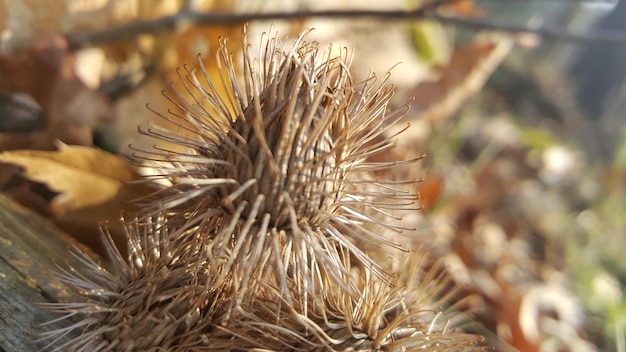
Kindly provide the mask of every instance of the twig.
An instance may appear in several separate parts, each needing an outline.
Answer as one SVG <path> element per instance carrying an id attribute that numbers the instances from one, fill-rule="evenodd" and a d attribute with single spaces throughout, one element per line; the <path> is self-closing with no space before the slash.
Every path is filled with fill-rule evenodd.
<path id="1" fill-rule="evenodd" d="M 115 41 L 131 39 L 142 34 L 151 34 L 175 29 L 179 25 L 191 23 L 202 25 L 218 25 L 242 23 L 251 21 L 272 20 L 276 21 L 283 20 L 295 20 L 307 18 L 342 18 L 346 19 L 363 18 L 386 19 L 407 19 L 426 18 L 428 13 L 442 4 L 452 0 L 434 0 L 417 9 L 408 11 L 404 10 L 391 10 L 387 11 L 369 10 L 333 10 L 311 11 L 252 13 L 233 13 L 229 14 L 219 13 L 201 13 L 190 11 L 185 8 L 176 14 L 150 21 L 136 22 L 105 30 L 81 33 L 72 33 L 65 35 L 71 49 L 75 49 Z"/>
<path id="2" fill-rule="evenodd" d="M 542 27 L 534 27 L 511 25 L 493 22 L 480 18 L 476 18 L 449 16 L 439 14 L 433 12 L 428 15 L 429 18 L 443 23 L 456 25 L 474 29 L 487 29 L 513 33 L 533 33 L 548 38 L 553 38 L 565 41 L 586 42 L 596 42 L 615 43 L 626 42 L 626 31 L 620 31 L 594 30 L 583 33 L 576 33 L 559 28 L 540 26 Z"/>
<path id="3" fill-rule="evenodd" d="M 76 49 L 115 41 L 128 40 L 142 34 L 151 34 L 175 30 L 177 26 L 190 23 L 202 25 L 222 25 L 264 20 L 295 20 L 309 18 L 340 18 L 344 19 L 367 18 L 382 20 L 403 20 L 430 19 L 467 28 L 495 30 L 516 33 L 533 33 L 546 37 L 556 38 L 563 40 L 586 42 L 626 42 L 626 31 L 592 31 L 585 33 L 575 33 L 558 28 L 517 26 L 493 22 L 487 19 L 443 15 L 435 11 L 438 6 L 451 0 L 435 0 L 415 10 L 390 10 L 386 11 L 372 10 L 334 10 L 256 13 L 226 14 L 222 13 L 198 13 L 184 9 L 175 15 L 160 18 L 152 21 L 136 22 L 105 30 L 81 33 L 72 33 L 65 35 L 71 48 Z"/>

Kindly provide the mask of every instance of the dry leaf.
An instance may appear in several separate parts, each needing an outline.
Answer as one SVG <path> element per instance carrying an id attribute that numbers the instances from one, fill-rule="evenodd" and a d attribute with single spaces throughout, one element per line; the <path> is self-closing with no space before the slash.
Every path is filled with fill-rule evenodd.
<path id="1" fill-rule="evenodd" d="M 44 183 L 30 179 L 23 174 L 24 169 L 18 165 L 14 164 L 8 164 L 0 162 L 0 190 L 14 200 L 26 207 L 31 209 L 44 216 L 49 217 L 53 217 L 55 199 L 61 199 L 61 193 L 55 191 L 51 189 Z"/>
<path id="2" fill-rule="evenodd" d="M 66 212 L 80 208 L 103 203 L 113 198 L 121 186 L 120 182 L 103 177 L 85 170 L 78 169 L 40 155 L 24 155 L 14 154 L 10 152 L 5 152 L 0 154 L 0 161 L 16 165 L 20 165 L 24 169 L 24 173 L 29 179 L 51 185 L 51 189 L 61 194 L 70 195 L 63 204 L 56 204 L 60 207 L 54 213 L 61 215 Z"/>
<path id="3" fill-rule="evenodd" d="M 70 167 L 78 169 L 118 181 L 124 182 L 138 179 L 138 176 L 130 166 L 127 160 L 96 148 L 80 146 L 69 146 L 63 143 L 57 143 L 58 150 L 54 152 L 27 150 L 14 151 L 7 153 L 14 156 L 39 157 L 58 162 Z"/>
<path id="4" fill-rule="evenodd" d="M 0 162 L 4 164 L 0 170 L 0 190 L 5 191 L 16 200 L 46 216 L 52 217 L 56 224 L 82 242 L 102 253 L 99 231 L 100 222 L 107 221 L 111 224 L 113 236 L 119 239 L 122 232 L 118 225 L 121 214 L 131 215 L 138 209 L 132 201 L 151 192 L 145 183 L 126 183 L 138 178 L 130 164 L 125 160 L 93 148 L 70 146 L 62 146 L 57 152 L 34 151 L 16 151 L 0 153 Z"/>

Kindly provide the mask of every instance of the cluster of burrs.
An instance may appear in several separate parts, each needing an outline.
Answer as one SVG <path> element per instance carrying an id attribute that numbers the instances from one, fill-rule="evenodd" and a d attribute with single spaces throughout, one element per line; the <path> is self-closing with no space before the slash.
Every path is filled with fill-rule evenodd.
<path id="1" fill-rule="evenodd" d="M 394 88 L 374 75 L 355 83 L 349 72 L 351 53 L 343 48 L 337 56 L 321 50 L 318 43 L 306 41 L 307 32 L 287 45 L 272 34 L 263 37 L 258 58 L 253 57 L 244 28 L 241 70 L 237 69 L 226 39 L 220 40 L 217 58 L 222 75 L 210 78 L 201 59 L 197 70 L 186 68 L 178 72 L 181 79 L 175 94 L 165 95 L 174 104 L 168 113 L 155 112 L 171 127 L 154 126 L 139 131 L 164 142 L 150 150 L 137 151 L 137 156 L 154 164 L 161 189 L 143 200 L 145 212 L 133 220 L 125 220 L 128 255 L 120 254 L 110 236 L 106 236 L 112 266 L 106 270 L 79 252 L 86 267 L 65 273 L 65 279 L 79 289 L 75 302 L 48 305 L 68 322 L 66 329 L 47 332 L 51 349 L 78 351 L 228 351 L 261 350 L 294 351 L 480 350 L 480 337 L 453 330 L 445 307 L 451 285 L 440 277 L 441 268 L 425 270 L 425 253 L 407 251 L 394 244 L 392 235 L 404 230 L 395 212 L 415 207 L 416 195 L 404 189 L 415 181 L 385 181 L 373 176 L 403 163 L 371 160 L 395 146 L 395 136 L 385 136 L 385 131 L 405 115 L 407 106 L 391 112 L 388 106 Z M 396 257 L 405 257 L 400 275 L 393 272 L 400 268 L 380 263 L 364 252 L 364 245 Z M 61 336 L 78 332 L 77 336 L 62 344 Z"/>

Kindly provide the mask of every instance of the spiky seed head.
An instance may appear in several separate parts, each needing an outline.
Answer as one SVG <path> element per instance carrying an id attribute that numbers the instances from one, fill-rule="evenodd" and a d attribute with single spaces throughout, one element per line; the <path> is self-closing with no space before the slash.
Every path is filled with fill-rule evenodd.
<path id="1" fill-rule="evenodd" d="M 46 304 L 47 309 L 64 314 L 59 320 L 68 322 L 66 328 L 45 332 L 42 337 L 53 340 L 47 347 L 54 351 L 126 351 L 130 350 L 167 351 L 281 350 L 317 351 L 484 351 L 481 337 L 456 331 L 450 323 L 455 310 L 443 308 L 452 291 L 439 266 L 425 270 L 426 252 L 413 253 L 406 262 L 411 270 L 403 270 L 392 286 L 372 273 L 371 268 L 360 266 L 352 267 L 348 255 L 342 255 L 343 261 L 344 284 L 353 290 L 341 290 L 333 279 L 321 275 L 315 293 L 292 299 L 302 293 L 294 284 L 286 287 L 293 294 L 286 294 L 271 280 L 259 281 L 242 303 L 233 308 L 229 301 L 234 299 L 231 291 L 220 281 L 212 277 L 208 269 L 212 264 L 203 239 L 195 230 L 170 230 L 161 218 L 140 226 L 136 221 L 126 223 L 128 243 L 128 259 L 122 258 L 111 238 L 107 236 L 107 247 L 111 254 L 112 268 L 105 269 L 76 249 L 76 253 L 86 266 L 65 273 L 63 279 L 78 288 L 80 293 L 73 302 Z M 74 331 L 79 331 L 78 337 L 57 346 L 55 341 Z"/>
<path id="2" fill-rule="evenodd" d="M 52 330 L 42 334 L 42 339 L 52 340 L 47 347 L 55 351 L 65 350 L 78 351 L 129 351 L 133 350 L 160 351 L 187 351 L 192 340 L 196 346 L 203 344 L 201 337 L 214 324 L 218 323 L 227 310 L 220 308 L 220 293 L 207 274 L 207 263 L 202 241 L 198 241 L 194 233 L 177 230 L 171 231 L 161 219 L 152 218 L 146 223 L 141 225 L 135 220 L 124 223 L 128 242 L 128 258 L 122 257 L 110 236 L 105 236 L 108 251 L 112 265 L 109 269 L 104 268 L 78 249 L 73 253 L 84 263 L 84 267 L 65 271 L 61 278 L 78 289 L 78 295 L 70 302 L 43 304 L 44 308 L 64 315 L 59 320 L 66 321 L 67 327 L 61 330 Z M 61 336 L 78 331 L 79 335 L 64 344 L 55 345 Z"/>
<path id="3" fill-rule="evenodd" d="M 356 267 L 351 268 L 349 261 L 343 262 L 347 271 L 357 271 L 345 277 L 345 284 L 355 288 L 351 291 L 337 290 L 336 282 L 326 281 L 318 288 L 318 294 L 309 297 L 308 311 L 299 303 L 285 301 L 282 294 L 269 285 L 257 291 L 257 302 L 250 312 L 243 313 L 220 328 L 226 334 L 237 336 L 244 341 L 256 341 L 256 348 L 277 350 L 328 351 L 487 351 L 481 336 L 464 333 L 455 325 L 463 314 L 447 304 L 446 300 L 454 290 L 439 264 L 426 269 L 427 255 L 422 249 L 405 257 L 408 270 L 404 270 L 396 279 L 395 285 L 390 285 L 373 274 L 370 268 Z"/>
<path id="4" fill-rule="evenodd" d="M 237 73 L 223 39 L 218 53 L 225 74 L 222 80 L 228 94 L 221 95 L 200 61 L 205 80 L 203 85 L 191 69 L 182 80 L 186 92 L 170 99 L 179 109 L 161 117 L 176 123 L 181 130 L 149 129 L 144 133 L 189 148 L 184 152 L 158 149 L 142 154 L 164 163 L 164 177 L 171 185 L 155 195 L 162 212 L 148 212 L 143 222 L 127 222 L 129 256 L 126 262 L 108 237 L 114 268 L 108 272 L 83 255 L 88 274 L 68 273 L 65 279 L 81 289 L 82 298 L 73 303 L 51 304 L 48 308 L 66 314 L 61 320 L 79 316 L 78 322 L 48 334 L 52 338 L 73 330 L 83 330 L 79 337 L 55 349 L 110 351 L 117 350 L 189 351 L 266 349 L 285 350 L 471 350 L 476 338 L 447 330 L 431 287 L 441 287 L 434 275 L 399 286 L 390 285 L 372 261 L 354 244 L 364 240 L 384 240 L 373 228 L 400 229 L 379 219 L 395 209 L 410 206 L 414 196 L 396 189 L 397 184 L 373 179 L 368 173 L 397 164 L 368 162 L 369 157 L 393 147 L 392 140 L 373 141 L 405 113 L 405 109 L 389 113 L 386 108 L 393 90 L 371 76 L 361 83 L 351 82 L 348 51 L 338 57 L 320 54 L 318 43 L 305 41 L 303 34 L 288 50 L 275 36 L 264 40 L 259 61 L 252 59 L 244 34 L 243 91 L 237 82 Z M 350 257 L 359 259 L 353 267 Z"/>
<path id="5" fill-rule="evenodd" d="M 183 152 L 162 148 L 137 154 L 148 159 L 160 161 L 162 175 L 170 185 L 154 195 L 158 207 L 171 210 L 170 221 L 189 222 L 205 227 L 203 232 L 211 234 L 212 245 L 221 253 L 226 253 L 224 274 L 236 266 L 252 267 L 248 271 L 262 273 L 270 260 L 283 265 L 281 285 L 286 285 L 287 276 L 295 268 L 306 268 L 303 280 L 296 285 L 315 285 L 315 262 L 340 282 L 342 276 L 334 262 L 341 259 L 330 256 L 336 246 L 346 248 L 361 262 L 380 270 L 355 244 L 366 241 L 393 244 L 383 239 L 373 228 L 381 226 L 388 230 L 399 231 L 398 219 L 389 214 L 396 209 L 413 207 L 416 195 L 397 188 L 415 181 L 397 182 L 377 180 L 369 176 L 370 172 L 393 167 L 399 163 L 369 162 L 369 158 L 393 147 L 395 140 L 379 137 L 405 114 L 407 106 L 389 112 L 388 104 L 393 94 L 393 87 L 371 75 L 362 82 L 354 82 L 349 71 L 351 55 L 346 48 L 337 56 L 332 56 L 330 48 L 325 54 L 317 42 L 306 42 L 307 30 L 291 45 L 283 44 L 276 36 L 268 35 L 262 40 L 259 59 L 254 59 L 245 29 L 243 35 L 243 63 L 238 71 L 225 39 L 219 40 L 218 61 L 223 73 L 221 77 L 209 77 L 201 59 L 198 71 L 187 68 L 179 73 L 183 88 L 169 98 L 176 108 L 167 114 L 155 113 L 178 126 L 178 130 L 154 127 L 141 132 L 153 137 L 187 147 Z M 238 83 L 242 75 L 243 87 Z"/>

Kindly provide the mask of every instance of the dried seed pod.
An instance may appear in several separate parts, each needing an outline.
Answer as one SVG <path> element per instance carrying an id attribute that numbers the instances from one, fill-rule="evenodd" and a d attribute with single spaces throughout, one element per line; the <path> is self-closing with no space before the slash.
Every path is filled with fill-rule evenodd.
<path id="1" fill-rule="evenodd" d="M 399 182 L 377 180 L 369 173 L 402 164 L 393 162 L 371 162 L 369 158 L 393 147 L 395 141 L 381 137 L 387 127 L 401 119 L 408 107 L 390 113 L 387 106 L 394 89 L 372 75 L 363 82 L 354 83 L 349 73 L 350 57 L 347 50 L 337 57 L 321 53 L 318 43 L 305 41 L 306 32 L 289 48 L 271 35 L 262 42 L 260 60 L 253 60 L 244 29 L 243 76 L 245 88 L 239 87 L 236 67 L 223 39 L 218 54 L 223 70 L 222 89 L 218 89 L 200 60 L 204 84 L 190 68 L 180 74 L 185 89 L 170 99 L 177 109 L 160 115 L 179 129 L 151 128 L 141 132 L 187 149 L 183 151 L 156 146 L 154 150 L 139 152 L 137 156 L 157 162 L 168 185 L 151 197 L 141 222 L 127 223 L 129 258 L 126 262 L 108 239 L 114 267 L 111 272 L 84 258 L 89 275 L 68 272 L 66 279 L 80 289 L 84 298 L 47 307 L 67 315 L 60 319 L 83 319 L 64 330 L 47 333 L 51 338 L 79 329 L 82 335 L 57 349 L 108 351 L 113 350 L 166 350 L 170 351 L 271 349 L 280 350 L 368 349 L 373 350 L 451 346 L 473 339 L 447 334 L 446 328 L 436 328 L 439 318 L 431 309 L 434 296 L 424 289 L 430 280 L 408 288 L 390 287 L 386 273 L 359 248 L 358 243 L 371 242 L 396 246 L 385 238 L 382 232 L 403 230 L 391 213 L 411 207 L 416 196 L 397 188 L 415 181 Z M 354 269 L 364 274 L 352 279 Z"/>
<path id="2" fill-rule="evenodd" d="M 453 307 L 446 307 L 446 299 L 455 291 L 441 267 L 437 265 L 426 270 L 426 252 L 419 251 L 406 256 L 406 263 L 410 270 L 405 270 L 397 279 L 397 286 L 391 286 L 377 277 L 367 268 L 353 268 L 357 272 L 344 278 L 346 284 L 356 289 L 350 292 L 337 289 L 336 283 L 330 281 L 322 282 L 317 295 L 309 297 L 308 313 L 300 302 L 288 302 L 281 298 L 283 294 L 271 287 L 267 286 L 258 291 L 259 296 L 253 310 L 239 315 L 221 327 L 225 335 L 256 343 L 253 347 L 273 350 L 324 351 L 485 351 L 490 350 L 482 344 L 483 338 L 478 335 L 468 334 L 454 328 L 464 316 Z M 346 271 L 350 271 L 350 263 L 345 261 Z"/>
<path id="3" fill-rule="evenodd" d="M 168 114 L 156 113 L 180 128 L 176 130 L 156 127 L 140 131 L 152 137 L 186 147 L 184 151 L 167 150 L 163 147 L 137 153 L 138 157 L 159 162 L 161 177 L 170 184 L 150 198 L 152 204 L 171 211 L 170 222 L 196 224 L 203 227 L 216 251 L 225 254 L 222 276 L 242 267 L 250 268 L 247 272 L 262 273 L 276 265 L 282 274 L 281 287 L 298 271 L 296 285 L 307 287 L 315 286 L 317 268 L 322 268 L 340 284 L 343 273 L 332 248 L 348 248 L 352 256 L 382 276 L 381 269 L 356 245 L 360 242 L 373 242 L 396 246 L 379 234 L 378 227 L 396 231 L 403 230 L 398 220 L 389 214 L 395 210 L 411 208 L 417 195 L 397 188 L 414 181 L 399 182 L 376 180 L 369 176 L 370 172 L 393 167 L 403 162 L 369 162 L 368 157 L 390 150 L 395 144 L 393 139 L 379 137 L 406 113 L 408 106 L 389 112 L 388 105 L 394 89 L 371 74 L 364 82 L 354 83 L 349 71 L 351 56 L 346 49 L 337 57 L 321 51 L 318 42 L 306 42 L 304 33 L 289 47 L 270 34 L 262 41 L 259 60 L 253 59 L 244 29 L 243 36 L 243 89 L 238 82 L 239 75 L 224 39 L 220 41 L 218 55 L 223 74 L 220 88 L 215 77 L 209 77 L 203 63 L 199 60 L 202 82 L 196 71 L 188 68 L 179 73 L 184 88 L 169 100 L 177 107 Z M 237 271 L 243 283 L 253 279 L 242 271 Z M 231 223 L 236 232 L 226 225 Z"/>
<path id="4" fill-rule="evenodd" d="M 43 304 L 44 308 L 64 315 L 55 321 L 67 321 L 67 327 L 61 330 L 52 330 L 42 334 L 42 340 L 53 340 L 48 346 L 51 350 L 92 351 L 124 351 L 137 350 L 186 351 L 192 345 L 188 336 L 193 336 L 195 345 L 205 344 L 202 338 L 204 332 L 209 331 L 212 324 L 218 324 L 226 311 L 222 294 L 209 278 L 203 241 L 198 241 L 196 233 L 178 230 L 170 231 L 161 219 L 151 217 L 151 222 L 140 226 L 136 221 L 128 221 L 125 226 L 128 243 L 128 260 L 122 257 L 110 236 L 105 236 L 108 251 L 111 255 L 112 266 L 108 271 L 76 248 L 75 253 L 86 266 L 64 272 L 61 278 L 78 289 L 78 293 L 73 302 Z M 55 346 L 56 342 L 61 336 L 77 331 L 79 335 L 63 345 Z"/>
<path id="5" fill-rule="evenodd" d="M 294 285 L 277 288 L 272 280 L 256 282 L 241 303 L 233 307 L 233 295 L 228 286 L 212 277 L 206 242 L 196 228 L 170 231 L 163 219 L 153 218 L 153 222 L 141 226 L 135 221 L 126 223 L 128 242 L 128 259 L 123 259 L 110 237 L 106 236 L 113 266 L 107 270 L 79 251 L 75 252 L 86 266 L 65 273 L 63 279 L 78 288 L 80 295 L 72 302 L 45 304 L 45 308 L 65 315 L 55 321 L 66 321 L 68 327 L 43 333 L 43 339 L 53 340 L 45 349 L 79 351 L 241 351 L 255 349 L 283 351 L 483 351 L 481 336 L 467 334 L 454 330 L 451 323 L 456 311 L 444 308 L 448 296 L 454 292 L 440 267 L 425 270 L 426 252 L 412 253 L 406 261 L 411 270 L 403 270 L 393 286 L 382 280 L 366 267 L 351 267 L 348 253 L 342 254 L 343 262 L 334 264 L 344 267 L 343 285 L 352 289 L 343 291 L 334 279 L 321 275 L 313 294 L 300 296 L 301 290 Z M 58 339 L 77 330 L 80 336 L 60 345 L 54 345 Z M 286 295 L 283 289 L 293 291 Z"/>

